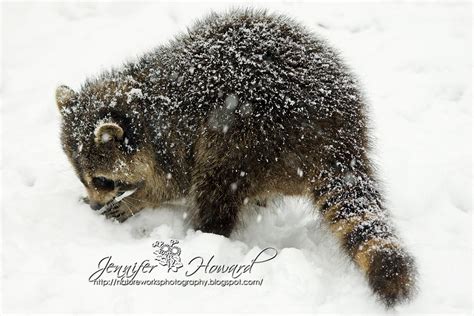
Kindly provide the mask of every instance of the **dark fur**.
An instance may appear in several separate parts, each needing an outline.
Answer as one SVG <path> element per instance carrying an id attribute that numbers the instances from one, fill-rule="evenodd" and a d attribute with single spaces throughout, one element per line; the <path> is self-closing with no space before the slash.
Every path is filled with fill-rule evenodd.
<path id="1" fill-rule="evenodd" d="M 389 306 L 409 298 L 414 288 L 414 262 L 404 251 L 387 218 L 373 168 L 368 156 L 369 142 L 365 102 L 356 81 L 334 51 L 323 41 L 286 17 L 248 10 L 219 15 L 213 14 L 166 46 L 162 46 L 131 63 L 86 82 L 79 93 L 68 93 L 57 101 L 63 115 L 62 139 L 65 150 L 91 196 L 106 202 L 112 195 L 92 187 L 89 179 L 97 175 L 107 176 L 116 181 L 145 184 L 135 193 L 135 200 L 125 199 L 130 211 L 121 206 L 108 214 L 123 220 L 145 206 L 155 207 L 168 200 L 187 196 L 193 210 L 193 226 L 201 231 L 230 236 L 244 203 L 276 194 L 305 195 L 311 198 L 346 251 L 367 275 L 371 287 Z M 102 144 L 94 143 L 94 131 L 101 122 L 115 122 L 123 129 L 124 136 Z M 124 171 L 117 161 L 137 167 Z"/>

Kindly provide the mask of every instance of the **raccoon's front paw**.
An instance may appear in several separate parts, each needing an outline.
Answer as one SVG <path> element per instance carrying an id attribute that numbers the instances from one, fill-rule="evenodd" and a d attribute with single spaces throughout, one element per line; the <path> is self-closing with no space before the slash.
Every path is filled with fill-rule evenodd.
<path id="1" fill-rule="evenodd" d="M 121 203 L 117 203 L 106 208 L 101 214 L 105 215 L 107 219 L 114 219 L 121 223 L 128 219 L 129 218 L 135 215 L 135 213 L 129 208 L 125 205 Z"/>

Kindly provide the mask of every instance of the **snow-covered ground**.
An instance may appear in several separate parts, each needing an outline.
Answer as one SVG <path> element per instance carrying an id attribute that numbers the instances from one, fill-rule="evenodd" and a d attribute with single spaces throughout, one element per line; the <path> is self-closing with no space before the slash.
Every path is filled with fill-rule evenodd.
<path id="1" fill-rule="evenodd" d="M 65 83 L 77 89 L 85 78 L 140 54 L 166 40 L 212 9 L 219 11 L 231 5 L 222 3 L 71 3 L 3 4 L 2 75 L 2 280 L 3 312 L 172 312 L 176 311 L 223 312 L 387 312 L 374 298 L 361 274 L 340 252 L 337 245 L 312 212 L 310 205 L 302 199 L 283 199 L 247 216 L 241 229 L 230 238 L 196 232 L 186 226 L 182 207 L 169 206 L 154 210 L 147 210 L 122 225 L 106 220 L 78 201 L 84 191 L 61 150 L 59 140 L 59 117 L 54 100 L 55 86 Z M 471 8 L 469 4 L 444 4 L 298 3 L 286 1 L 250 5 L 285 13 L 298 19 L 338 48 L 362 81 L 371 104 L 374 133 L 377 138 L 376 159 L 394 221 L 409 249 L 416 257 L 420 274 L 418 296 L 409 304 L 395 307 L 401 313 L 458 312 L 470 313 L 472 307 L 471 242 L 472 216 L 471 193 Z M 265 280 L 262 286 L 211 287 L 147 286 L 101 287 L 87 282 L 102 257 L 111 256 L 118 265 L 153 258 L 151 243 L 157 240 L 179 239 L 183 263 L 195 256 L 215 257 L 215 263 L 246 263 L 265 247 L 272 246 L 279 250 L 278 258 L 254 268 L 251 277 Z M 160 269 L 156 277 L 183 277 L 183 269 L 176 274 Z"/>

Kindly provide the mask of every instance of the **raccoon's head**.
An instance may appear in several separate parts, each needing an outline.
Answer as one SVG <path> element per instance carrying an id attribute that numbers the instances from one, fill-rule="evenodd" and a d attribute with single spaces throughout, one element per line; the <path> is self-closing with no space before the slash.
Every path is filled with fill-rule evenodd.
<path id="1" fill-rule="evenodd" d="M 140 117 L 140 113 L 127 98 L 100 90 L 83 88 L 79 94 L 65 86 L 59 86 L 56 91 L 56 102 L 62 117 L 61 139 L 63 149 L 73 166 L 79 178 L 86 188 L 91 208 L 97 210 L 112 203 L 116 205 L 118 198 L 126 192 L 134 192 L 132 197 L 128 198 L 128 205 L 136 209 L 146 207 L 147 194 L 146 189 L 151 185 L 150 181 L 155 181 L 157 172 L 154 161 L 152 151 L 146 146 L 147 142 L 144 138 L 144 127 Z"/>

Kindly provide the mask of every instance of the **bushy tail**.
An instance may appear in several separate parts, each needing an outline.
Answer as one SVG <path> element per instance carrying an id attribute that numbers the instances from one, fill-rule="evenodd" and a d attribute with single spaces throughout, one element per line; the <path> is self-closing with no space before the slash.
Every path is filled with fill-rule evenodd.
<path id="1" fill-rule="evenodd" d="M 337 176 L 331 175 L 326 175 L 318 188 L 314 192 L 316 203 L 332 232 L 336 235 L 344 249 L 365 274 L 372 289 L 381 300 L 389 307 L 411 298 L 415 290 L 415 281 L 416 271 L 413 258 L 404 250 L 389 221 L 383 206 L 383 202 L 374 180 L 369 176 L 361 172 L 347 172 Z"/>

